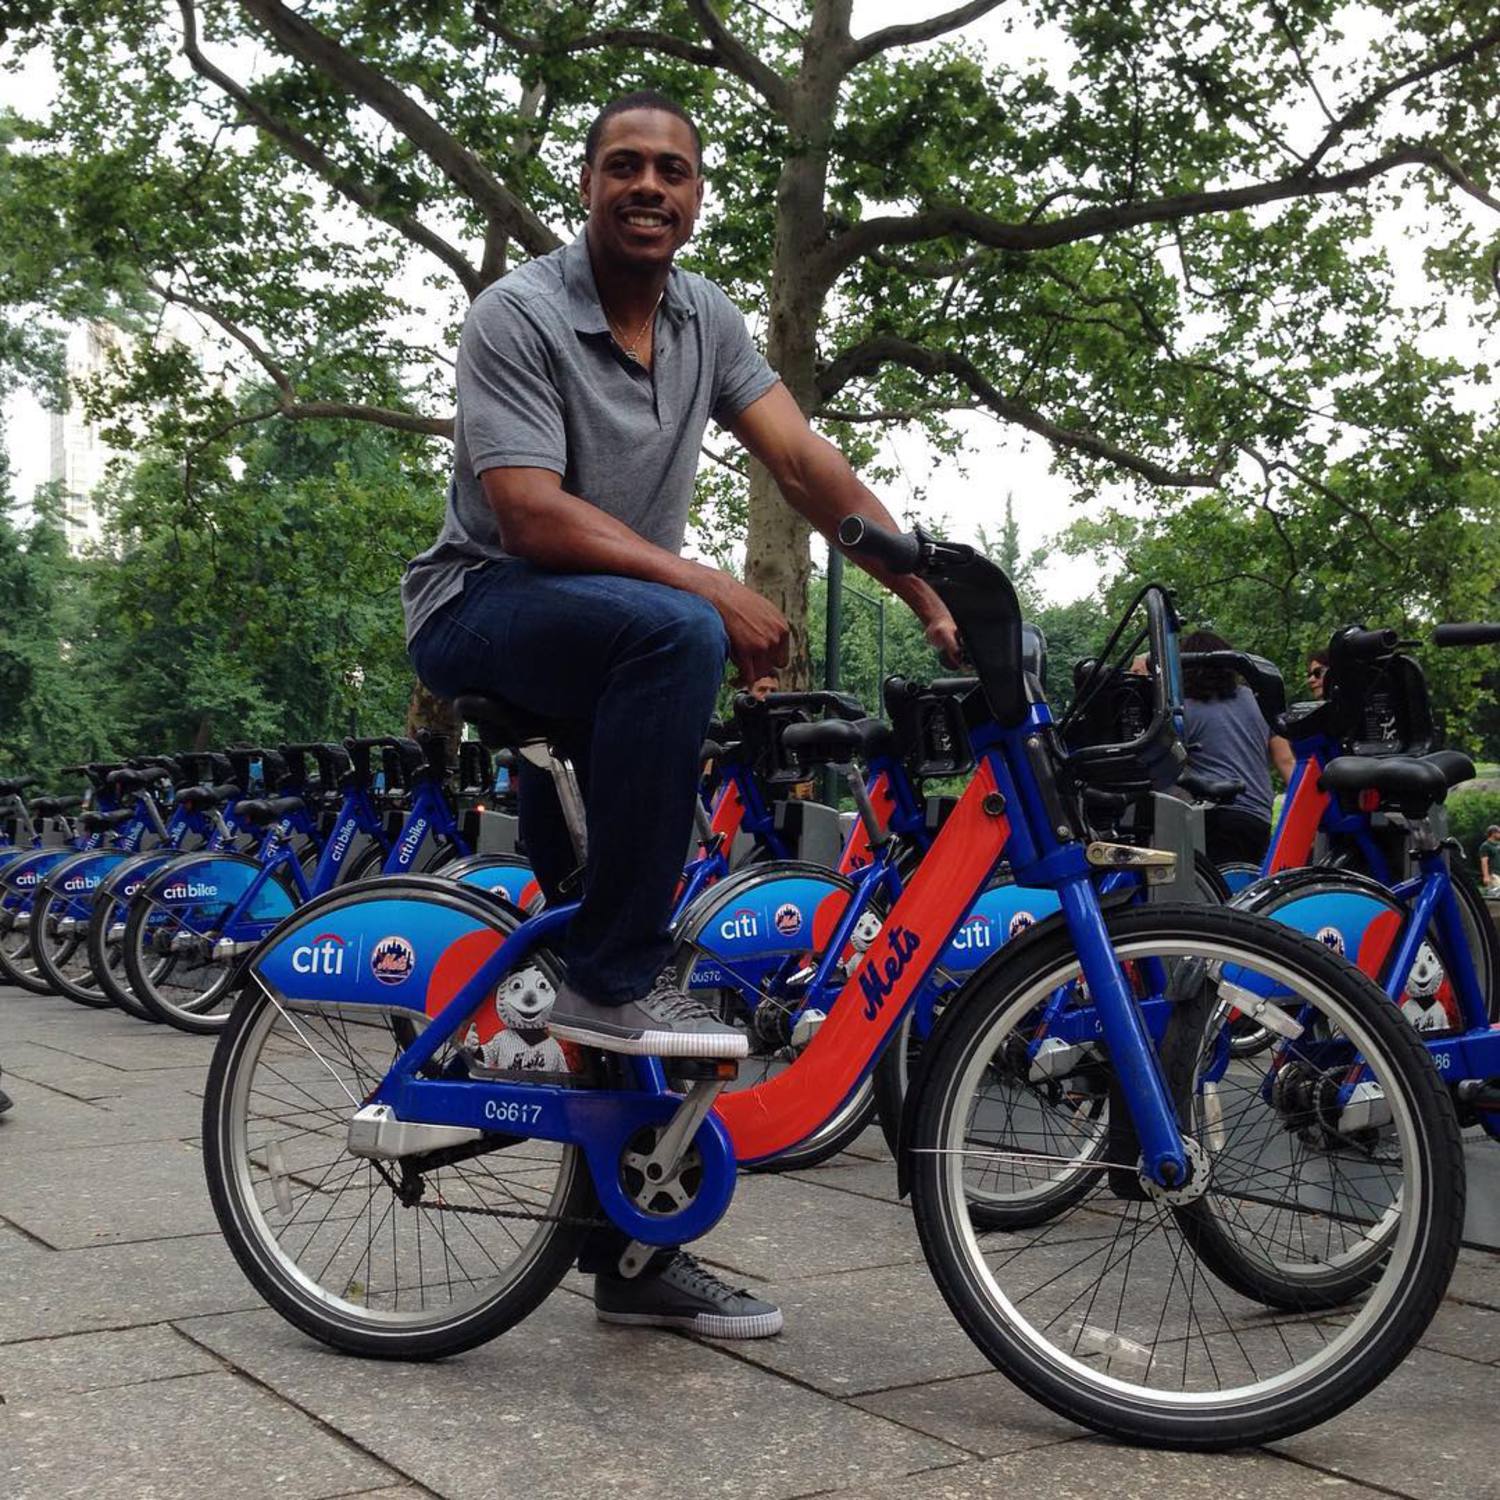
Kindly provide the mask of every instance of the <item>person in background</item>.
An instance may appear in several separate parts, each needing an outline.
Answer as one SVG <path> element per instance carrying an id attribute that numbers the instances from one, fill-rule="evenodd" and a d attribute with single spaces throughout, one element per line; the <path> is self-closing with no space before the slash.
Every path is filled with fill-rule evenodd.
<path id="1" fill-rule="evenodd" d="M 1272 822 L 1272 788 L 1269 769 L 1272 764 L 1284 778 L 1289 777 L 1295 760 L 1288 741 L 1271 733 L 1253 693 L 1232 669 L 1214 666 L 1185 666 L 1183 671 L 1185 734 L 1189 769 L 1206 776 L 1242 781 L 1243 789 L 1229 805 L 1212 807 L 1205 815 L 1206 853 L 1215 865 L 1235 862 L 1260 863 L 1268 847 Z M 1230 644 L 1212 631 L 1196 630 L 1181 638 L 1183 654 L 1232 650 Z"/>
<path id="2" fill-rule="evenodd" d="M 1500 891 L 1500 825 L 1492 824 L 1487 828 L 1484 841 L 1479 845 L 1478 854 L 1481 887 L 1488 891 Z"/>
<path id="3" fill-rule="evenodd" d="M 1322 701 L 1325 695 L 1325 680 L 1329 666 L 1329 656 L 1327 650 L 1317 650 L 1310 653 L 1307 660 L 1306 682 L 1309 693 L 1314 700 Z"/>

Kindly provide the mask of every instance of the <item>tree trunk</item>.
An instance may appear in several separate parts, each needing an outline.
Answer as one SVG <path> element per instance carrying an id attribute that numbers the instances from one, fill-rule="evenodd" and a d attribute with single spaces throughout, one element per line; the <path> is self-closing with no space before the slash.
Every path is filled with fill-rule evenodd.
<path id="1" fill-rule="evenodd" d="M 449 742 L 452 763 L 457 764 L 457 745 L 461 735 L 462 726 L 451 704 L 433 694 L 419 681 L 414 680 L 406 718 L 405 733 L 408 737 L 414 736 L 418 728 L 443 733 Z"/>
<path id="2" fill-rule="evenodd" d="M 851 0 L 823 0 L 816 6 L 792 100 L 792 144 L 777 183 L 776 226 L 769 303 L 767 358 L 805 414 L 816 407 L 817 335 L 828 286 L 809 269 L 824 240 L 828 149 L 842 76 L 835 61 L 839 42 L 848 36 Z M 746 568 L 746 583 L 785 613 L 791 628 L 791 652 L 783 686 L 801 688 L 811 685 L 811 660 L 807 613 L 811 565 L 808 524 L 785 503 L 766 469 L 751 461 Z"/>

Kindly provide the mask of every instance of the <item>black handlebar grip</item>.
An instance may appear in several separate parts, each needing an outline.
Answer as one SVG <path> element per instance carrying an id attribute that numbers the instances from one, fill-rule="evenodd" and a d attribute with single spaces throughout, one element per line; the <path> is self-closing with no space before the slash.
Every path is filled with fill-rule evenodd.
<path id="1" fill-rule="evenodd" d="M 1440 647 L 1455 647 L 1500 644 L 1500 623 L 1447 623 L 1438 625 L 1433 632 L 1433 643 Z"/>
<path id="2" fill-rule="evenodd" d="M 1352 655 L 1362 657 L 1378 657 L 1395 650 L 1399 641 L 1399 634 L 1395 629 L 1389 628 L 1370 630 L 1351 627 L 1339 637 L 1342 644 Z"/>
<path id="3" fill-rule="evenodd" d="M 889 531 L 860 516 L 848 516 L 841 522 L 838 533 L 839 544 L 852 551 L 864 554 L 884 566 L 892 573 L 901 575 L 915 573 L 921 563 L 921 544 L 914 535 Z"/>

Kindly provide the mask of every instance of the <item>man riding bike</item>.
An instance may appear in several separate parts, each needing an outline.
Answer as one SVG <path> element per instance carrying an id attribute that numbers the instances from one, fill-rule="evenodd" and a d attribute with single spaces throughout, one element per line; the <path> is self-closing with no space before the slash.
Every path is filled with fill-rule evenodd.
<path id="1" fill-rule="evenodd" d="M 770 472 L 788 503 L 831 540 L 843 518 L 858 513 L 894 529 L 895 523 L 834 447 L 819 438 L 751 340 L 742 317 L 714 283 L 672 265 L 703 205 L 702 142 L 696 125 L 674 101 L 649 91 L 617 98 L 601 111 L 588 134 L 579 187 L 587 228 L 571 245 L 521 266 L 479 294 L 467 314 L 457 361 L 455 465 L 439 540 L 410 564 L 402 584 L 410 655 L 420 678 L 437 695 L 490 694 L 532 714 L 580 726 L 569 750 L 584 789 L 589 839 L 583 901 L 563 948 L 568 975 L 552 1010 L 551 1034 L 589 1047 L 641 1055 L 744 1057 L 745 1036 L 661 974 L 669 953 L 668 919 L 692 825 L 700 749 L 728 655 L 747 685 L 787 663 L 788 623 L 774 606 L 726 573 L 680 557 L 703 434 L 710 418 L 731 431 Z M 599 1233 L 579 1263 L 596 1274 L 596 1307 L 606 1320 L 685 1326 L 721 1336 L 762 1336 L 780 1329 L 778 1310 L 723 1285 L 681 1252 L 663 1252 L 635 1279 L 616 1274 L 623 1242 Z M 546 774 L 522 765 L 520 827 L 543 889 L 552 900 L 576 862 L 557 796 Z M 951 616 L 927 585 L 858 560 L 916 611 L 934 648 L 956 661 L 957 631 Z"/>

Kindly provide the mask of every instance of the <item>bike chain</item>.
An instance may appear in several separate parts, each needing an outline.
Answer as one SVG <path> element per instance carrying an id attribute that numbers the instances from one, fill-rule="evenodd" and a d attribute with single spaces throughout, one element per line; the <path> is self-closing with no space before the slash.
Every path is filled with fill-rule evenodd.
<path id="1" fill-rule="evenodd" d="M 536 1222 L 558 1223 L 565 1226 L 595 1229 L 612 1228 L 611 1221 L 605 1218 L 528 1212 L 520 1209 L 503 1209 L 485 1208 L 425 1200 L 426 1178 L 419 1179 L 418 1190 L 414 1198 L 408 1187 L 394 1178 L 380 1162 L 372 1159 L 371 1163 L 386 1182 L 399 1202 L 408 1207 L 424 1207 L 429 1211 Z"/>

